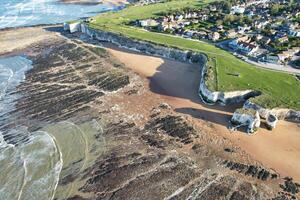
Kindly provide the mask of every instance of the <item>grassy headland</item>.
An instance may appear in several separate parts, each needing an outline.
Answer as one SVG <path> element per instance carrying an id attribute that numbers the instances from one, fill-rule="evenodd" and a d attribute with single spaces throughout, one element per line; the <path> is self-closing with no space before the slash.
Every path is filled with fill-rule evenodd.
<path id="1" fill-rule="evenodd" d="M 209 58 L 213 58 L 215 61 L 217 73 L 210 74 L 217 74 L 217 78 L 212 78 L 208 79 L 217 83 L 208 84 L 221 91 L 228 91 L 252 89 L 261 91 L 263 95 L 255 99 L 255 102 L 265 107 L 272 108 L 279 107 L 290 108 L 300 110 L 300 82 L 295 76 L 283 73 L 258 68 L 239 59 L 231 54 L 208 43 L 200 41 L 196 41 L 170 35 L 146 31 L 145 30 L 127 25 L 130 21 L 141 19 L 146 19 L 157 16 L 163 12 L 180 9 L 188 7 L 200 7 L 205 5 L 212 0 L 201 1 L 193 0 L 175 0 L 164 3 L 160 3 L 144 6 L 130 6 L 123 10 L 116 12 L 110 12 L 93 17 L 93 22 L 89 24 L 91 28 L 122 34 L 128 37 L 142 40 L 177 48 L 205 53 Z"/>

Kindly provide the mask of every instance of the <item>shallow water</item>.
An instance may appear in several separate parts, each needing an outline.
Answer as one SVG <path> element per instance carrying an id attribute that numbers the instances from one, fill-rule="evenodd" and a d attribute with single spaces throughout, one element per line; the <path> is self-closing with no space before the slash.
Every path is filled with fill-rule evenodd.
<path id="1" fill-rule="evenodd" d="M 81 125 L 76 125 L 69 122 L 61 122 L 57 124 L 49 125 L 41 131 L 29 132 L 27 127 L 16 124 L 15 128 L 0 133 L 0 200 L 42 200 L 49 200 L 54 198 L 61 199 L 65 199 L 78 190 L 82 180 L 73 181 L 64 178 L 71 174 L 79 174 L 103 151 L 104 141 L 95 140 L 95 135 L 102 132 L 101 126 L 97 121 L 92 121 Z M 55 0 L 0 0 L 0 28 L 36 25 L 39 24 L 49 24 L 58 23 L 94 15 L 98 13 L 118 8 L 102 5 L 95 5 L 91 6 L 64 4 L 59 3 Z M 32 68 L 31 61 L 21 56 L 12 56 L 14 57 L 0 58 L 0 131 L 5 125 L 5 119 L 9 117 L 8 113 L 14 109 L 15 102 L 21 95 L 15 92 L 17 86 L 25 80 L 25 75 L 26 71 Z M 61 181 L 66 183 L 59 184 Z"/>
<path id="2" fill-rule="evenodd" d="M 30 132 L 27 127 L 16 124 L 15 128 L 0 133 L 0 200 L 42 200 L 48 200 L 55 198 L 60 199 L 64 199 L 77 192 L 79 188 L 82 184 L 79 178 L 84 170 L 91 165 L 91 164 L 100 153 L 104 151 L 105 141 L 101 141 L 102 127 L 96 120 L 77 125 L 66 121 L 48 125 L 40 131 Z M 0 58 L 0 88 L 1 94 L 0 105 L 0 128 L 5 126 L 5 121 L 1 120 L 9 117 L 8 112 L 14 109 L 14 103 L 20 96 L 14 92 L 17 86 L 25 80 L 25 75 L 26 71 L 32 68 L 30 60 L 20 56 L 12 56 L 14 57 Z M 67 178 L 75 173 L 77 180 Z M 97 134 L 99 139 L 95 140 Z"/>
<path id="3" fill-rule="evenodd" d="M 18 84 L 19 85 L 25 78 L 25 72 L 30 69 L 32 68 L 31 61 L 21 56 L 11 56 L 13 57 L 1 58 L 0 59 L 0 118 L 13 108 L 13 101 L 19 97 L 15 94 L 10 96 L 11 91 L 12 93 Z"/>
<path id="4" fill-rule="evenodd" d="M 26 127 L 17 125 L 16 128 L 10 130 L 6 130 L 5 133 L 0 131 L 0 199 L 6 200 L 21 199 L 38 199 L 51 199 L 54 195 L 55 189 L 57 185 L 62 165 L 61 155 L 58 149 L 54 139 L 51 135 L 43 131 L 29 132 Z M 14 109 L 14 102 L 19 96 L 14 92 L 16 88 L 25 78 L 26 71 L 32 68 L 31 61 L 21 56 L 12 56 L 14 57 L 0 58 L 0 118 L 4 119 L 8 117 L 8 112 Z M 0 121 L 0 127 L 4 126 L 5 121 Z"/>
<path id="5" fill-rule="evenodd" d="M 0 28 L 24 26 L 34 25 L 41 24 L 49 24 L 65 22 L 65 21 L 77 19 L 94 15 L 98 13 L 119 8 L 113 7 L 114 6 L 104 5 L 82 5 L 66 4 L 60 3 L 56 0 L 0 0 Z"/>
<path id="6" fill-rule="evenodd" d="M 63 162 L 60 153 L 53 137 L 46 132 L 39 131 L 31 133 L 27 131 L 26 127 L 19 127 L 8 132 L 12 137 L 21 137 L 27 139 L 19 140 L 14 144 L 8 144 L 2 137 L 0 144 L 0 164 L 1 168 L 0 177 L 0 199 L 6 200 L 23 199 L 53 199 L 59 179 L 59 175 L 61 171 Z"/>

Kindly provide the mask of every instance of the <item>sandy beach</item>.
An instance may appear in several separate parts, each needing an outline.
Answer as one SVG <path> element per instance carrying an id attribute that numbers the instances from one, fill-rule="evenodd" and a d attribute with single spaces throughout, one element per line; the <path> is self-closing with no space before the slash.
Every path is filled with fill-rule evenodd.
<path id="1" fill-rule="evenodd" d="M 281 121 L 274 131 L 270 131 L 263 127 L 253 136 L 249 136 L 242 132 L 235 132 L 231 133 L 227 128 L 228 123 L 233 113 L 234 109 L 242 105 L 230 106 L 208 106 L 203 104 L 199 99 L 197 94 L 200 76 L 200 67 L 195 65 L 180 63 L 171 60 L 140 54 L 126 50 L 117 48 L 116 46 L 108 45 L 107 47 L 110 52 L 128 67 L 149 80 L 148 86 L 151 92 L 161 97 L 173 107 L 177 112 L 186 114 L 196 119 L 204 119 L 213 124 L 216 132 L 224 137 L 229 139 L 248 153 L 261 163 L 275 170 L 284 176 L 291 176 L 300 182 L 300 128 L 299 124 L 283 121 Z"/>

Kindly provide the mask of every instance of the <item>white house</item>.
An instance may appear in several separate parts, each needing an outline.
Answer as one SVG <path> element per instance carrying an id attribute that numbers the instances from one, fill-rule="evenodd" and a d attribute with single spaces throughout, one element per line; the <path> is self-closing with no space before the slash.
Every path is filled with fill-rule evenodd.
<path id="1" fill-rule="evenodd" d="M 289 35 L 296 37 L 300 37 L 300 29 L 296 29 L 298 30 L 289 30 L 288 34 L 289 32 Z"/>
<path id="2" fill-rule="evenodd" d="M 158 24 L 158 22 L 152 19 L 148 19 L 146 20 L 141 20 L 139 21 L 140 25 L 140 26 L 144 27 L 153 26 L 157 26 Z"/>
<path id="3" fill-rule="evenodd" d="M 243 14 L 245 11 L 245 7 L 241 6 L 233 6 L 231 9 L 231 14 Z"/>
<path id="4" fill-rule="evenodd" d="M 248 43 L 249 42 L 242 41 L 238 39 L 235 39 L 230 42 L 229 41 L 229 45 L 232 49 L 242 51 L 240 52 L 244 53 L 248 55 L 252 55 L 254 53 L 258 50 L 258 46 L 254 44 Z"/>
<path id="5" fill-rule="evenodd" d="M 251 28 L 250 26 L 238 26 L 238 33 L 243 34 L 243 33 L 248 31 L 252 29 Z"/>

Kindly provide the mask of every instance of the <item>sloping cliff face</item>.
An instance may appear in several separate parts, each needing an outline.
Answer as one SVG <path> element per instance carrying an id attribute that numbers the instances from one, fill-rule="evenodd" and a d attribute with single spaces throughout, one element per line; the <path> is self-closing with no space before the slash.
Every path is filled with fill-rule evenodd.
<path id="1" fill-rule="evenodd" d="M 102 41 L 109 42 L 125 48 L 134 50 L 148 54 L 153 55 L 160 56 L 172 59 L 183 62 L 199 63 L 202 65 L 204 65 L 206 61 L 206 57 L 203 54 L 190 51 L 186 51 L 178 49 L 168 47 L 147 42 L 136 40 L 117 34 L 98 30 L 90 29 L 86 24 L 81 24 L 81 32 L 82 32 L 97 40 Z"/>

